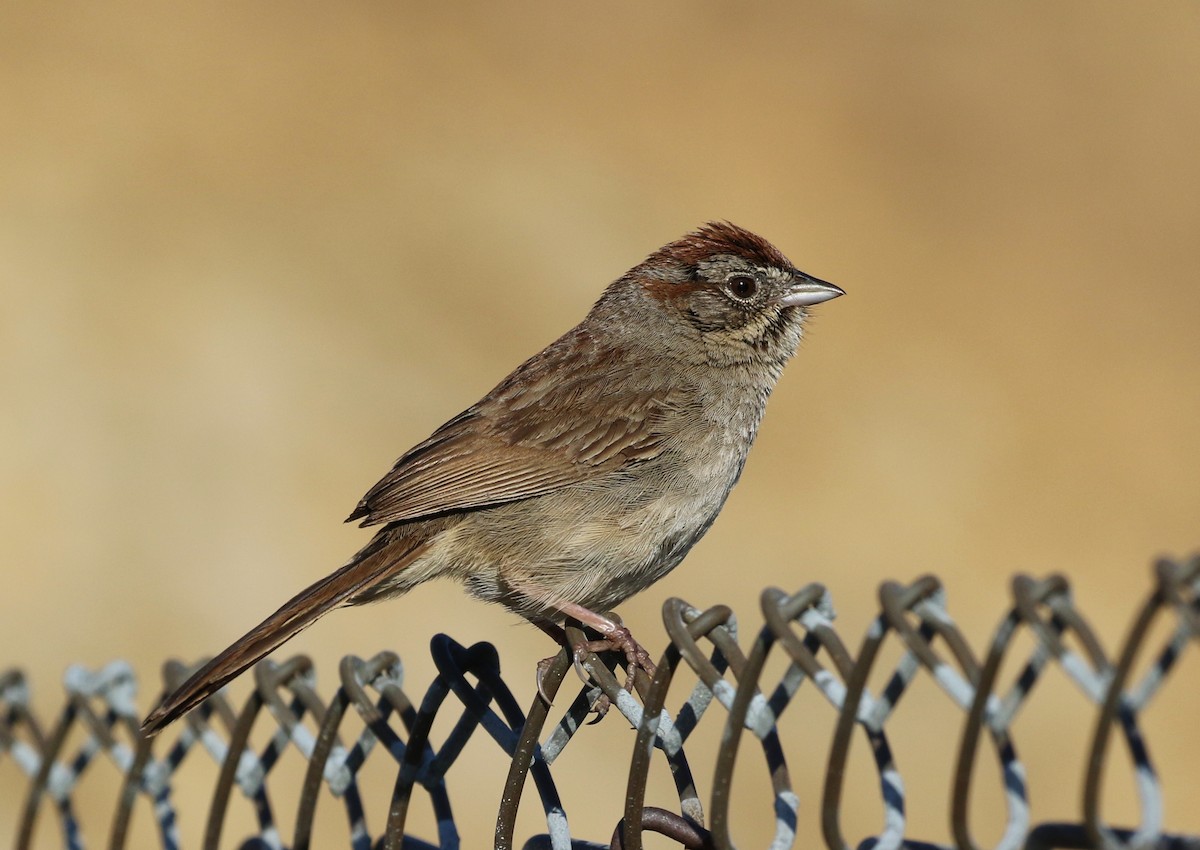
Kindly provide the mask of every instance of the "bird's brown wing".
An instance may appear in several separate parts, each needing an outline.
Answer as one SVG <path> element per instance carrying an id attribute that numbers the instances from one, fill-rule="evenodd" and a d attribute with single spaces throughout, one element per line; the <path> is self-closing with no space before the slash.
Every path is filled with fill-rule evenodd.
<path id="1" fill-rule="evenodd" d="M 594 350 L 588 346 L 556 351 L 554 346 L 527 362 L 476 405 L 451 420 L 399 459 L 391 471 L 366 494 L 348 520 L 362 519 L 362 526 L 411 520 L 447 512 L 469 510 L 538 496 L 656 456 L 663 448 L 665 422 L 683 402 L 679 390 L 641 375 L 639 391 L 631 392 L 626 373 L 635 365 L 609 361 L 605 381 L 596 381 Z"/>

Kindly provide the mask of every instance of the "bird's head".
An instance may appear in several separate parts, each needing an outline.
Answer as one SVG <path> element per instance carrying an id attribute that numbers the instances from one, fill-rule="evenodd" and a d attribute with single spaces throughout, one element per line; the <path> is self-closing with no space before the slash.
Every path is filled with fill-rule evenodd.
<path id="1" fill-rule="evenodd" d="M 634 332 L 641 332 L 646 319 L 656 326 L 665 320 L 668 334 L 649 332 L 667 348 L 698 357 L 716 365 L 758 361 L 783 363 L 795 353 L 808 307 L 845 294 L 841 288 L 801 272 L 779 250 L 758 235 L 727 222 L 713 222 L 661 248 L 613 284 L 598 304 L 599 315 L 617 315 L 630 322 Z"/>

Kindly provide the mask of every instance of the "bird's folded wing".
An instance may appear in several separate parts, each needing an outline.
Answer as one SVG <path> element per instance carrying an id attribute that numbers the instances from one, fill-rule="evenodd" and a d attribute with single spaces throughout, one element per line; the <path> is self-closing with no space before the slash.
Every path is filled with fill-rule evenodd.
<path id="1" fill-rule="evenodd" d="M 402 521 L 450 512 L 475 509 L 538 496 L 618 470 L 628 464 L 657 456 L 663 448 L 663 418 L 671 415 L 674 400 L 669 392 L 624 397 L 606 404 L 602 399 L 588 399 L 584 404 L 571 404 L 569 414 L 561 409 L 570 391 L 569 380 L 559 384 L 541 403 L 514 410 L 511 406 L 482 403 L 459 415 L 401 458 L 390 472 L 366 494 L 348 520 L 361 519 L 363 526 Z"/>

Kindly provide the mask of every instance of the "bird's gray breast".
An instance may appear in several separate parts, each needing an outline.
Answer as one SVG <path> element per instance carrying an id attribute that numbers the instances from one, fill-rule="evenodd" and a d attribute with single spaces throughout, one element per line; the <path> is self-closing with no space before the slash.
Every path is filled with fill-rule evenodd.
<path id="1" fill-rule="evenodd" d="M 623 588 L 624 598 L 663 577 L 680 562 L 713 524 L 740 475 L 761 419 L 766 393 L 746 392 L 743 387 L 738 390 L 701 396 L 677 429 L 666 450 L 628 480 L 630 497 L 619 514 L 616 538 L 628 541 L 612 597 Z"/>

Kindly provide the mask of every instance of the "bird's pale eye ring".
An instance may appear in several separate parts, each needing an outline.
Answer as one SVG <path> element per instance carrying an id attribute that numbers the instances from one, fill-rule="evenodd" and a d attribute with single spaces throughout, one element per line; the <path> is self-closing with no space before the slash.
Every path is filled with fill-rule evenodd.
<path id="1" fill-rule="evenodd" d="M 757 294 L 759 287 L 758 280 L 752 275 L 742 273 L 730 275 L 725 282 L 725 286 L 728 293 L 735 298 L 743 301 L 752 299 Z"/>

